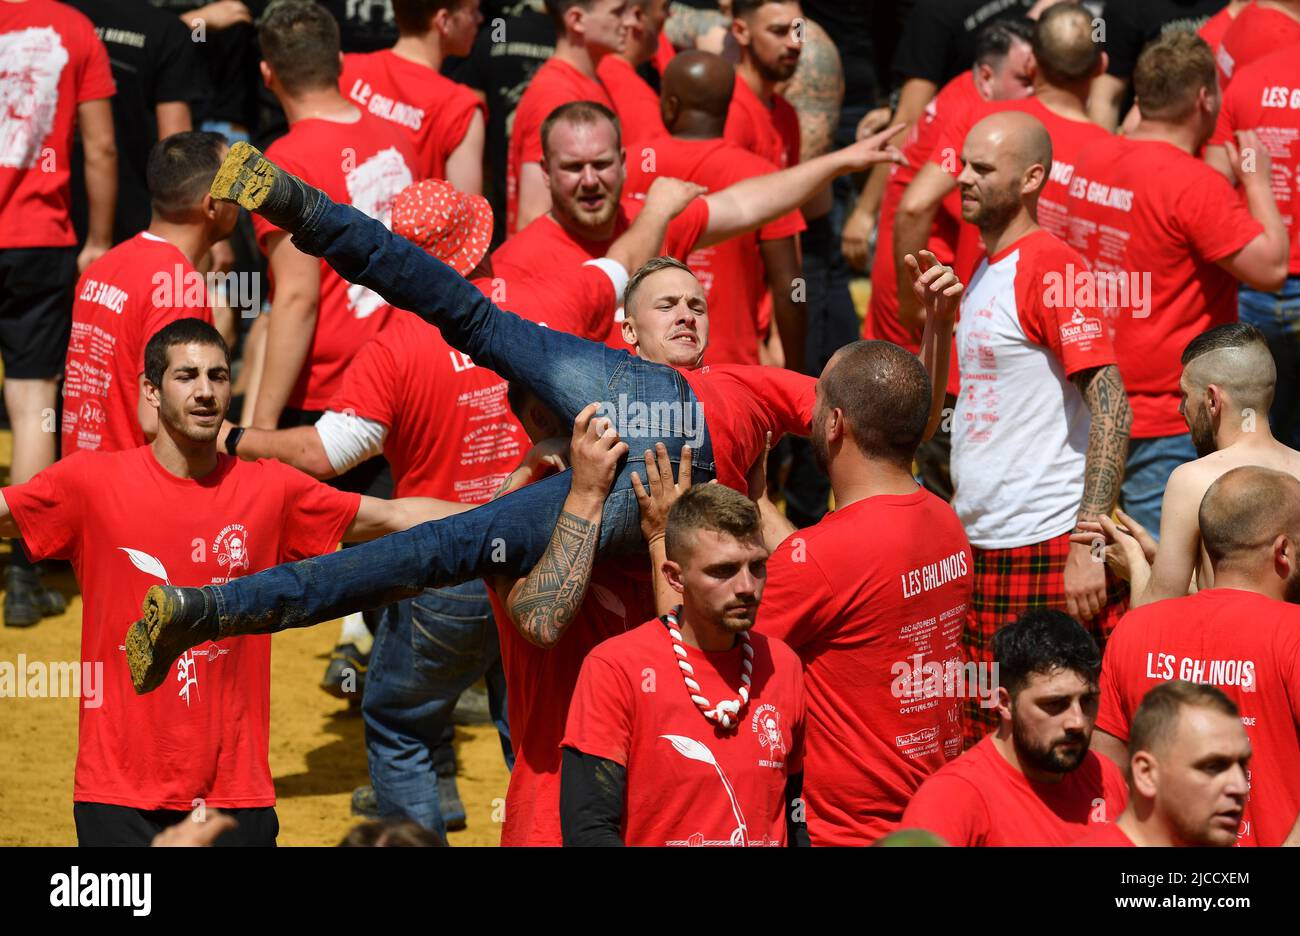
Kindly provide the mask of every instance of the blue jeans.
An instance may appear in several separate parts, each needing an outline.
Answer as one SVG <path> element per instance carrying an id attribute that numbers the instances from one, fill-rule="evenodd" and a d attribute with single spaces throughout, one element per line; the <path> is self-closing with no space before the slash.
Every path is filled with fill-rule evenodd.
<path id="1" fill-rule="evenodd" d="M 1265 334 L 1276 364 L 1277 378 L 1274 399 L 1270 412 L 1270 425 L 1275 438 L 1293 448 L 1300 448 L 1300 276 L 1290 276 L 1279 293 L 1262 293 L 1242 286 L 1239 291 L 1239 317 L 1241 321 L 1256 326 Z"/>
<path id="2" fill-rule="evenodd" d="M 1131 440 L 1121 491 L 1121 505 L 1125 511 L 1148 530 L 1154 538 L 1159 539 L 1161 510 L 1164 492 L 1170 475 L 1180 464 L 1197 459 L 1197 454 L 1189 433 L 1179 435 Z"/>
<path id="3" fill-rule="evenodd" d="M 414 597 L 387 607 L 376 635 L 362 703 L 370 775 L 381 816 L 408 818 L 446 837 L 439 801 L 436 767 L 459 695 L 479 678 L 486 677 L 491 711 L 499 732 L 507 766 L 514 766 L 506 717 L 505 688 L 496 626 L 483 581 L 477 580 L 443 589 L 429 589 Z"/>
<path id="4" fill-rule="evenodd" d="M 323 257 L 346 279 L 374 290 L 393 306 L 414 312 L 439 328 L 447 342 L 482 366 L 526 387 L 567 423 L 590 403 L 600 401 L 622 408 L 614 422 L 636 456 L 662 441 L 675 464 L 688 438 L 683 431 L 685 413 L 698 420 L 702 412 L 692 391 L 676 370 L 527 320 L 498 308 L 451 268 L 351 206 L 335 204 L 323 197 L 292 241 L 302 252 Z M 545 550 L 569 490 L 572 473 L 565 471 L 462 514 L 324 556 L 279 566 L 212 588 L 223 633 L 263 633 L 312 624 L 412 597 L 430 587 L 442 587 L 494 575 L 518 577 L 530 570 Z M 605 505 L 600 534 L 601 556 L 642 550 L 638 505 L 629 478 L 643 464 L 637 456 L 622 464 Z M 714 478 L 713 453 L 707 429 L 700 421 L 693 460 L 695 484 Z"/>

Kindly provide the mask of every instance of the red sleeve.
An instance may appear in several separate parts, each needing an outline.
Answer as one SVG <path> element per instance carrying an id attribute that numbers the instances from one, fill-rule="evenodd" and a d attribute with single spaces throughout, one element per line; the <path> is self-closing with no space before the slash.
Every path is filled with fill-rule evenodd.
<path id="1" fill-rule="evenodd" d="M 709 221 L 709 212 L 706 200 L 701 196 L 691 202 L 684 211 L 670 222 L 665 233 L 663 249 L 664 254 L 684 260 L 694 250 L 697 243 L 707 229 Z"/>
<path id="2" fill-rule="evenodd" d="M 342 539 L 344 533 L 356 517 L 361 501 L 361 494 L 340 491 L 282 463 L 267 461 L 262 463 L 280 472 L 283 486 L 282 522 L 285 533 L 281 543 L 279 562 L 287 562 L 319 556 L 332 551 Z"/>
<path id="3" fill-rule="evenodd" d="M 87 453 L 75 453 L 42 470 L 26 483 L 3 488 L 3 497 L 33 560 L 73 558 L 80 548 L 81 519 L 85 514 L 83 490 L 86 477 L 82 467 L 91 455 Z"/>
<path id="4" fill-rule="evenodd" d="M 519 170 L 526 163 L 540 163 L 543 155 L 540 133 L 542 123 L 551 110 L 567 102 L 545 92 L 543 88 L 538 95 L 521 99 L 520 105 L 516 110 L 514 123 L 511 131 L 520 141 L 520 148 Z"/>
<path id="5" fill-rule="evenodd" d="M 1264 231 L 1263 227 L 1250 213 L 1230 183 L 1216 171 L 1199 162 L 1195 165 L 1201 170 L 1180 195 L 1169 213 L 1197 254 L 1207 261 L 1216 262 L 1243 248 Z"/>
<path id="6" fill-rule="evenodd" d="M 571 333 L 592 341 L 603 342 L 609 334 L 617 310 L 618 302 L 613 283 L 606 273 L 594 265 L 585 264 L 579 268 L 578 276 L 567 276 L 559 282 L 536 282 L 527 287 L 523 302 L 529 308 L 529 312 L 519 311 L 520 315 L 555 329 Z"/>
<path id="7" fill-rule="evenodd" d="M 1293 719 L 1296 724 L 1300 724 L 1300 630 L 1293 626 L 1284 630 L 1279 630 L 1282 645 L 1278 654 L 1279 668 L 1283 676 L 1284 691 L 1288 699 Z"/>
<path id="8" fill-rule="evenodd" d="M 113 97 L 116 91 L 116 87 L 112 74 L 107 50 L 94 31 L 93 27 L 87 19 L 84 34 L 87 54 L 78 75 L 76 91 L 77 103 Z"/>
<path id="9" fill-rule="evenodd" d="M 774 120 L 783 143 L 787 158 L 787 166 L 797 165 L 801 160 L 801 130 L 797 113 L 792 105 L 784 98 L 777 96 L 776 101 L 780 102 L 775 106 L 779 116 Z"/>
<path id="10" fill-rule="evenodd" d="M 627 768 L 632 740 L 632 716 L 635 702 L 633 688 L 620 668 L 594 651 L 584 661 L 569 706 L 565 733 L 561 745 L 588 755 L 612 761 Z"/>
<path id="11" fill-rule="evenodd" d="M 806 230 L 806 225 L 801 211 L 797 209 L 788 214 L 771 222 L 759 229 L 758 236 L 761 241 L 781 239 L 794 236 Z"/>
<path id="12" fill-rule="evenodd" d="M 967 107 L 954 107 L 950 113 L 943 116 L 934 147 L 928 160 L 955 177 L 962 172 L 961 154 L 966 136 L 977 121 L 992 112 L 992 108 L 978 104 L 973 104 Z"/>
<path id="13" fill-rule="evenodd" d="M 486 121 L 487 111 L 486 105 L 468 88 L 454 82 L 450 82 L 452 93 L 440 103 L 440 109 L 443 125 L 440 137 L 443 142 L 445 155 L 449 156 L 463 141 L 475 112 L 482 112 Z"/>
<path id="14" fill-rule="evenodd" d="M 817 379 L 782 368 L 761 367 L 765 385 L 759 399 L 767 406 L 773 420 L 772 427 L 774 432 L 785 432 L 806 437 L 810 434 Z"/>
<path id="15" fill-rule="evenodd" d="M 341 386 L 329 402 L 327 409 L 334 412 L 346 413 L 381 423 L 391 429 L 396 420 L 402 397 L 402 371 L 391 350 L 387 345 L 382 331 L 379 335 L 364 343 L 343 373 Z"/>
<path id="16" fill-rule="evenodd" d="M 834 592 L 817 562 L 808 557 L 806 538 L 797 530 L 779 545 L 767 562 L 767 578 L 757 620 L 757 630 L 770 637 L 780 639 L 797 652 L 816 639 L 832 621 L 828 619 Z"/>
<path id="17" fill-rule="evenodd" d="M 1062 251 L 1039 252 L 1034 244 L 1026 244 L 1021 251 L 1021 261 L 1016 274 L 1015 295 L 1021 325 L 1030 340 L 1050 350 L 1061 363 L 1067 376 L 1117 362 L 1106 328 L 1103 314 L 1096 304 L 1082 306 L 1065 304 L 1065 284 L 1080 271 L 1086 271 L 1089 265 L 1079 256 L 1070 256 Z"/>
<path id="18" fill-rule="evenodd" d="M 942 772 L 932 776 L 923 783 L 909 803 L 900 822 L 899 829 L 922 829 L 938 835 L 952 846 L 961 847 L 982 845 L 986 839 L 989 827 L 987 805 L 974 787 L 965 779 Z"/>
<path id="19" fill-rule="evenodd" d="M 1127 659 L 1122 632 L 1125 626 L 1121 622 L 1108 642 L 1103 658 L 1100 680 L 1098 712 L 1095 723 L 1096 728 L 1127 744 L 1132 713 L 1128 711 L 1124 701 L 1123 686 L 1125 682 L 1123 660 Z"/>

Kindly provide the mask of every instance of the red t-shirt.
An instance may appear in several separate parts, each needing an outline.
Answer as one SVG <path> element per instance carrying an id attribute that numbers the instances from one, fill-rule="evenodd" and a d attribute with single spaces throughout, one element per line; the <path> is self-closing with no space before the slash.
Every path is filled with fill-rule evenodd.
<path id="1" fill-rule="evenodd" d="M 1216 61 L 1221 89 L 1227 91 L 1238 70 L 1276 50 L 1300 43 L 1300 22 L 1283 12 L 1252 3 L 1241 10 L 1224 32 L 1216 52 Z"/>
<path id="2" fill-rule="evenodd" d="M 394 197 L 415 180 L 416 155 L 404 132 L 383 120 L 362 114 L 357 122 L 346 123 L 314 118 L 300 120 L 266 150 L 267 158 L 325 192 L 336 202 L 349 204 L 388 226 Z M 302 410 L 323 410 L 340 387 L 344 370 L 358 348 L 386 325 L 391 309 L 375 292 L 345 280 L 321 258 L 318 316 L 309 353 L 287 405 Z M 256 214 L 252 219 L 260 248 L 266 253 L 270 236 L 284 232 Z"/>
<path id="3" fill-rule="evenodd" d="M 1188 430 L 1180 412 L 1181 351 L 1191 339 L 1210 328 L 1237 320 L 1237 280 L 1214 262 L 1238 251 L 1263 231 L 1224 178 L 1204 162 L 1168 143 L 1115 136 L 1093 141 L 1077 158 L 1068 196 L 1069 234 L 1067 240 L 1091 265 L 1094 272 L 1077 271 L 1075 287 L 1096 291 L 1096 305 L 1104 311 L 1133 413 L 1132 437 L 1147 438 L 1184 434 Z"/>
<path id="4" fill-rule="evenodd" d="M 759 364 L 759 307 L 767 288 L 759 241 L 793 237 L 807 228 L 798 209 L 758 230 L 690 253 L 686 261 L 704 287 L 708 301 L 709 340 L 704 359 L 706 363 Z M 643 144 L 644 158 L 629 159 L 625 192 L 634 197 L 643 197 L 657 176 L 684 179 L 704 186 L 710 192 L 717 192 L 740 181 L 776 171 L 774 164 L 721 138 L 706 140 L 679 139 L 666 134 L 649 139 Z"/>
<path id="5" fill-rule="evenodd" d="M 345 412 L 383 424 L 389 429 L 383 444 L 384 455 L 392 467 L 396 497 L 421 496 L 463 503 L 486 503 L 529 448 L 525 432 L 507 405 L 507 382 L 491 371 L 476 367 L 472 360 L 446 343 L 438 329 L 409 312 L 396 309 L 387 327 L 360 349 L 343 376 L 342 386 L 329 405 L 330 411 Z"/>
<path id="6" fill-rule="evenodd" d="M 658 73 L 662 75 L 668 64 L 676 54 L 676 50 L 665 31 L 660 31 L 657 48 L 653 62 L 653 66 Z"/>
<path id="7" fill-rule="evenodd" d="M 89 266 L 77 285 L 65 371 L 61 445 L 64 458 L 81 449 L 113 451 L 141 446 L 146 440 L 138 421 L 139 376 L 144 370 L 144 346 L 159 329 L 183 317 L 213 322 L 204 279 L 176 246 L 145 231 L 117 246 Z"/>
<path id="8" fill-rule="evenodd" d="M 1179 679 L 1214 684 L 1238 706 L 1253 753 L 1249 768 L 1250 794 L 1238 835 L 1239 845 L 1280 846 L 1300 812 L 1300 790 L 1295 783 L 1300 774 L 1300 607 L 1241 590 L 1219 588 L 1130 610 L 1112 633 L 1104 654 L 1097 728 L 1127 743 L 1135 711 L 1149 690 L 1167 680 Z"/>
<path id="9" fill-rule="evenodd" d="M 463 141 L 475 113 L 486 114 L 486 107 L 469 88 L 444 77 L 434 69 L 400 57 L 388 49 L 371 53 L 353 53 L 345 55 L 340 80 L 340 91 L 368 114 L 401 127 L 414 148 L 417 160 L 411 167 L 417 179 L 445 177 L 447 159 Z"/>
<path id="10" fill-rule="evenodd" d="M 102 694 L 92 708 L 83 686 L 74 800 L 145 809 L 189 810 L 199 797 L 211 808 L 271 807 L 276 798 L 268 762 L 271 635 L 237 637 L 196 647 L 177 660 L 174 678 L 155 691 L 139 697 L 133 689 L 122 643 L 129 625 L 139 618 L 141 598 L 151 585 L 166 583 L 190 587 L 221 583 L 285 562 L 319 555 L 333 549 L 358 512 L 360 496 L 335 490 L 277 461 L 246 462 L 220 454 L 216 470 L 201 480 L 175 478 L 158 463 L 150 446 L 116 452 L 84 452 L 60 461 L 25 484 L 4 488 L 4 497 L 34 559 L 54 558 L 71 560 L 84 598 L 81 655 L 84 667 L 103 667 L 94 679 Z"/>
<path id="11" fill-rule="evenodd" d="M 1295 48 L 1284 48 L 1239 69 L 1230 88 L 1225 92 L 1217 124 L 1209 145 L 1221 145 L 1230 140 L 1234 142 L 1236 130 L 1254 130 L 1269 151 L 1272 166 L 1271 179 L 1273 195 L 1283 221 L 1290 233 L 1288 274 L 1300 275 L 1300 216 L 1296 204 L 1296 187 L 1300 178 L 1300 56 Z"/>
<path id="12" fill-rule="evenodd" d="M 801 144 L 800 128 L 796 111 L 781 95 L 774 93 L 770 109 L 753 91 L 737 72 L 733 95 L 725 126 L 724 136 L 727 141 L 750 151 L 781 168 L 799 164 Z"/>
<path id="13" fill-rule="evenodd" d="M 1134 843 L 1115 822 L 1108 822 L 1090 825 L 1085 833 L 1072 843 L 1072 847 L 1136 847 Z"/>
<path id="14" fill-rule="evenodd" d="M 472 279 L 471 284 L 498 306 L 536 323 L 593 340 L 604 340 L 619 304 L 613 282 L 605 272 L 593 265 L 584 263 L 576 272 L 563 279 L 539 274 L 512 275 L 509 281 L 502 277 Z"/>
<path id="15" fill-rule="evenodd" d="M 513 285 L 538 277 L 538 271 L 575 270 L 588 261 L 605 256 L 610 244 L 625 232 L 642 209 L 644 203 L 631 198 L 624 198 L 620 203 L 613 233 L 607 241 L 590 241 L 573 234 L 560 225 L 549 213 L 536 219 L 515 235 L 507 239 L 492 255 L 493 270 L 510 297 Z M 708 226 L 709 215 L 707 201 L 698 197 L 680 214 L 668 224 L 661 253 L 685 261 Z M 605 321 L 593 332 L 577 332 L 582 337 L 605 342 L 614 348 L 628 349 L 621 335 L 622 310 L 620 305 L 613 322 Z M 506 307 L 511 308 L 507 297 Z"/>
<path id="16" fill-rule="evenodd" d="M 1109 759 L 1088 751 L 1081 765 L 1056 784 L 1032 781 L 1010 763 L 995 746 L 993 736 L 987 736 L 968 751 L 925 781 L 906 809 L 899 828 L 932 831 L 954 846 L 1068 846 L 1092 825 L 1116 820 L 1127 804 L 1127 787 L 1120 771 Z"/>
<path id="17" fill-rule="evenodd" d="M 641 160 L 640 144 L 648 139 L 667 133 L 661 118 L 659 95 L 636 71 L 630 63 L 619 55 L 609 54 L 602 59 L 597 70 L 598 76 L 614 103 L 619 119 L 622 135 L 622 142 L 626 150 L 629 166 Z"/>
<path id="18" fill-rule="evenodd" d="M 808 829 L 813 845 L 866 845 L 894 830 L 909 800 L 925 779 L 963 752 L 961 690 L 974 694 L 978 687 L 956 682 L 962 672 L 962 633 L 972 589 L 973 561 L 965 534 L 951 507 L 921 487 L 914 494 L 874 496 L 831 512 L 817 525 L 792 533 L 771 556 L 757 626 L 761 632 L 784 641 L 802 658 L 809 710 L 804 786 Z M 929 679 L 934 668 L 944 675 Z"/>
<path id="19" fill-rule="evenodd" d="M 71 206 L 70 170 L 77 106 L 83 102 L 113 97 L 116 91 L 106 50 L 89 19 L 78 10 L 52 0 L 29 0 L 23 3 L 0 3 L 0 86 L 4 87 L 4 104 L 0 114 L 0 248 L 63 247 L 75 245 L 76 239 L 69 214 Z"/>
<path id="20" fill-rule="evenodd" d="M 913 125 L 903 148 L 906 164 L 892 164 L 882 201 L 877 229 L 876 251 L 871 273 L 872 288 L 868 312 L 864 325 L 864 337 L 891 341 L 915 352 L 920 346 L 921 331 L 905 329 L 898 317 L 898 286 L 892 234 L 895 216 L 904 193 L 923 165 L 931 159 L 942 128 L 948 120 L 969 121 L 968 113 L 983 103 L 974 83 L 972 72 L 966 71 L 952 79 L 927 105 L 921 117 Z M 936 215 L 927 246 L 942 263 L 952 263 L 955 257 L 961 225 L 960 193 L 955 189 L 943 201 Z"/>
<path id="21" fill-rule="evenodd" d="M 561 846 L 560 805 L 561 746 L 570 702 L 584 658 L 594 647 L 655 613 L 654 598 L 647 563 L 642 559 L 601 561 L 594 566 L 587 595 L 559 642 L 551 649 L 543 649 L 522 638 L 493 589 L 489 589 L 500 638 L 501 656 L 507 683 L 508 718 L 515 759 L 508 790 L 501 839 L 502 846 Z"/>
<path id="22" fill-rule="evenodd" d="M 563 746 L 622 765 L 627 771 L 622 837 L 629 846 L 785 846 L 785 790 L 787 778 L 802 771 L 804 700 L 800 661 L 787 646 L 761 634 L 750 635 L 753 650 L 751 694 L 737 727 L 724 731 L 707 720 L 689 696 L 665 625 L 657 618 L 597 646 L 585 658 L 570 706 Z M 743 652 L 739 642 L 730 650 L 711 654 L 691 647 L 687 653 L 703 696 L 713 701 L 735 698 L 740 681 Z"/>
<path id="23" fill-rule="evenodd" d="M 961 157 L 966 136 L 975 124 L 991 114 L 1008 110 L 1017 110 L 1030 114 L 1043 123 L 1051 139 L 1053 161 L 1048 180 L 1044 185 L 1038 201 L 1037 224 L 1061 239 L 1067 238 L 1071 220 L 1067 204 L 1067 190 L 1073 176 L 1075 163 L 1083 150 L 1096 140 L 1112 136 L 1104 129 L 1095 123 L 1062 117 L 1045 107 L 1038 98 L 1033 96 L 1016 101 L 989 101 L 966 112 L 955 114 L 953 120 L 945 122 L 930 160 L 955 177 L 964 169 Z"/>
<path id="24" fill-rule="evenodd" d="M 520 174 L 525 163 L 541 163 L 543 152 L 540 130 L 544 121 L 554 109 L 564 104 L 577 101 L 595 101 L 615 111 L 615 106 L 607 90 L 600 80 L 587 77 L 570 64 L 553 56 L 540 66 L 522 95 L 516 108 L 510 133 L 506 180 L 507 236 L 513 236 L 518 228 L 518 203 Z"/>
<path id="25" fill-rule="evenodd" d="M 722 364 L 680 371 L 700 404 L 712 445 L 716 476 L 719 482 L 741 492 L 748 491 L 746 477 L 755 460 L 764 452 L 766 433 L 772 432 L 774 445 L 785 432 L 806 437 L 810 435 L 812 412 L 815 401 L 816 379 L 786 369 L 754 365 Z"/>
<path id="26" fill-rule="evenodd" d="M 1216 55 L 1225 33 L 1236 17 L 1230 11 L 1230 6 L 1225 6 L 1222 10 L 1210 17 L 1197 32 Z"/>

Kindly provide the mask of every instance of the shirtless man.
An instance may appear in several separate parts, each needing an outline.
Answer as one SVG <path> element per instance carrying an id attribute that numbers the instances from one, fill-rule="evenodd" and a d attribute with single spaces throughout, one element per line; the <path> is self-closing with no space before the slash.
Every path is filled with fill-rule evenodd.
<path id="1" fill-rule="evenodd" d="M 1159 548 L 1142 527 L 1120 510 L 1121 526 L 1104 517 L 1097 523 L 1080 523 L 1081 532 L 1071 537 L 1075 543 L 1098 542 L 1099 534 L 1106 538 L 1105 558 L 1115 571 L 1131 581 L 1131 607 L 1187 594 L 1195 573 L 1197 588 L 1213 587 L 1213 575 L 1199 535 L 1198 511 L 1206 491 L 1221 475 L 1240 466 L 1262 466 L 1300 477 L 1300 453 L 1275 439 L 1267 420 L 1277 374 L 1264 335 L 1253 326 L 1235 322 L 1210 329 L 1189 343 L 1182 356 L 1183 372 L 1180 382 L 1183 412 L 1200 458 L 1177 468 L 1170 477 L 1163 499 Z"/>

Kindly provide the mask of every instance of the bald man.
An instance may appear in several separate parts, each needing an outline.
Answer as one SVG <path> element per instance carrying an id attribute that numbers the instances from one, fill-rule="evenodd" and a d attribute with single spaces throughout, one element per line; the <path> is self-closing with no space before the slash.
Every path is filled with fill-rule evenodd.
<path id="1" fill-rule="evenodd" d="M 1115 822 L 1091 826 L 1075 847 L 1226 847 L 1235 845 L 1250 790 L 1251 745 L 1237 707 L 1222 691 L 1210 685 L 1179 681 L 1161 684 L 1147 693 L 1134 716 L 1126 758 L 1130 802 Z"/>
<path id="2" fill-rule="evenodd" d="M 1268 418 L 1277 374 L 1265 335 L 1250 324 L 1232 323 L 1213 328 L 1189 342 L 1182 356 L 1183 372 L 1180 380 L 1181 410 L 1199 457 L 1172 472 L 1163 497 L 1159 549 L 1145 535 L 1145 530 L 1125 513 L 1120 515 L 1124 525 L 1119 527 L 1107 519 L 1085 525 L 1074 541 L 1094 543 L 1105 537 L 1105 560 L 1131 581 L 1132 607 L 1187 594 L 1192 583 L 1203 589 L 1216 585 L 1208 555 L 1203 548 L 1198 511 L 1209 486 L 1228 471 L 1243 466 L 1262 466 L 1300 478 L 1300 453 L 1274 438 Z M 1155 560 L 1144 554 L 1142 541 Z"/>
<path id="3" fill-rule="evenodd" d="M 1072 279 L 1074 271 L 1087 268 L 1082 256 L 1036 223 L 1038 200 L 1052 167 L 1052 144 L 1044 125 L 1027 113 L 1006 110 L 979 121 L 964 141 L 960 181 L 963 219 L 977 227 L 988 252 L 963 300 L 956 341 L 961 384 L 952 429 L 953 504 L 974 549 L 974 589 L 966 636 L 967 660 L 989 666 L 993 633 L 1011 617 L 1034 608 L 1062 609 L 1090 628 L 1101 646 L 1119 615 L 1122 583 L 1108 585 L 1104 564 L 1092 561 L 1087 545 L 1069 542 L 1077 523 L 1108 515 L 1118 497 L 1132 415 L 1100 311 L 1093 305 L 1062 304 L 1050 284 Z M 972 699 L 967 706 L 967 743 L 972 744 L 995 726 L 993 713 Z"/>
<path id="4" fill-rule="evenodd" d="M 1034 95 L 1022 100 L 990 101 L 948 120 L 929 158 L 902 196 L 894 222 L 893 247 L 899 282 L 906 282 L 903 257 L 924 247 L 943 199 L 959 185 L 962 143 L 974 123 L 991 113 L 1009 110 L 1031 114 L 1047 128 L 1056 164 L 1044 186 L 1039 215 L 1043 228 L 1064 239 L 1070 226 L 1066 198 L 1076 156 L 1089 143 L 1109 136 L 1105 130 L 1088 119 L 1086 104 L 1093 79 L 1106 71 L 1108 57 L 1092 39 L 1092 15 L 1078 3 L 1061 3 L 1048 9 L 1035 24 L 1032 43 L 1035 62 Z M 899 290 L 899 318 L 906 328 L 918 328 L 922 325 L 917 304 L 906 290 Z"/>
<path id="5" fill-rule="evenodd" d="M 1277 846 L 1286 839 L 1300 813 L 1300 688 L 1300 502 L 1300 480 L 1286 473 L 1253 465 L 1229 470 L 1210 485 L 1199 507 L 1199 524 L 1216 583 L 1194 595 L 1148 604 L 1127 614 L 1116 629 L 1104 655 L 1094 745 L 1098 752 L 1127 765 L 1127 745 L 1140 701 L 1150 689 L 1175 678 L 1214 685 L 1236 704 L 1251 745 L 1250 796 L 1238 832 L 1239 845 Z"/>
<path id="6" fill-rule="evenodd" d="M 773 295 L 773 317 L 786 345 L 786 367 L 802 370 L 806 329 L 806 306 L 796 300 L 795 281 L 801 274 L 796 238 L 806 225 L 797 209 L 752 232 L 717 245 L 694 250 L 686 260 L 706 288 L 712 337 L 703 363 L 759 364 L 759 305 L 767 288 Z M 659 108 L 666 132 L 628 148 L 626 192 L 642 199 L 656 178 L 663 176 L 687 180 L 703 186 L 707 192 L 717 192 L 743 180 L 776 172 L 777 165 L 723 138 L 734 85 L 734 69 L 720 56 L 700 51 L 686 51 L 674 57 L 664 72 Z"/>

